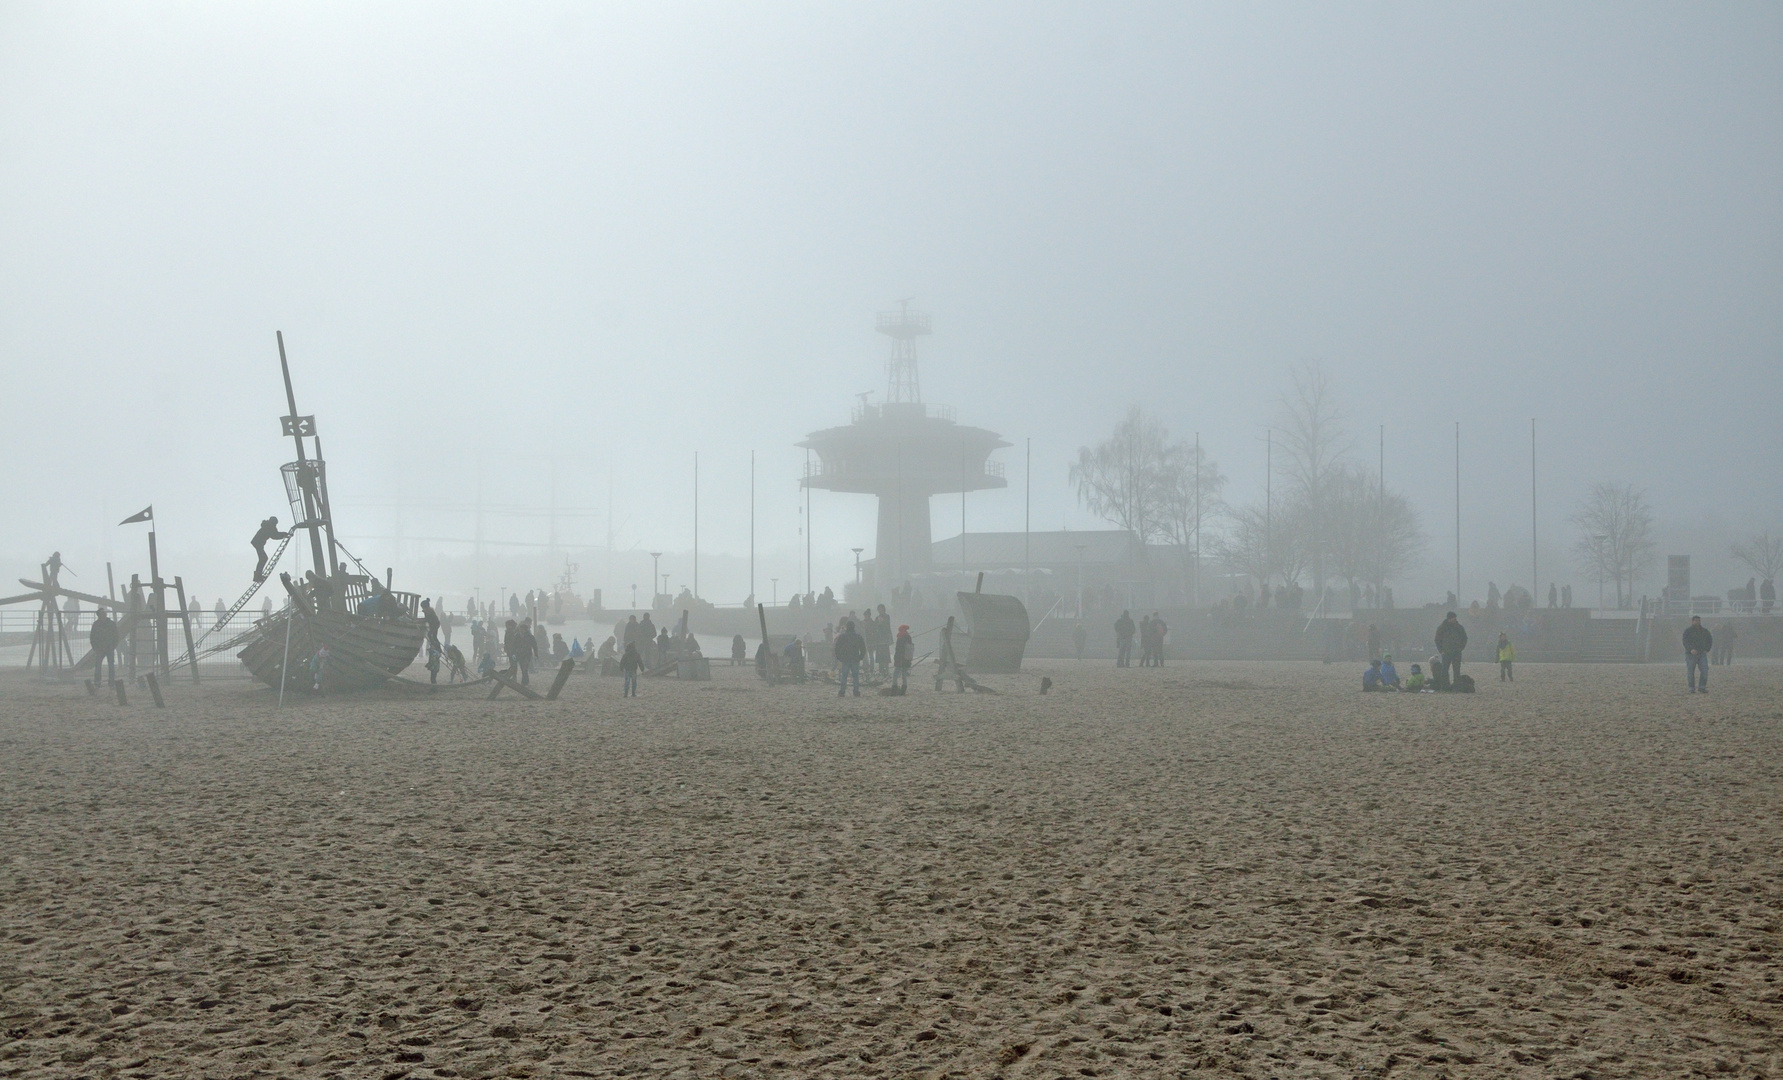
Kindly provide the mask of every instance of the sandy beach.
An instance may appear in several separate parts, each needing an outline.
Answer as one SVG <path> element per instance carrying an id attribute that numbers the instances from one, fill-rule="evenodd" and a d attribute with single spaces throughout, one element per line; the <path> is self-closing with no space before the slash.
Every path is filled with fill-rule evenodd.
<path id="1" fill-rule="evenodd" d="M 1291 1076 L 1642 1077 L 1783 1076 L 1783 666 L 1717 667 L 1711 696 L 1687 697 L 1680 665 L 1523 666 L 1509 687 L 1476 663 L 1477 696 L 1360 695 L 1358 665 L 1194 663 L 1147 670 L 1041 661 L 1020 677 L 988 677 L 1004 694 L 846 698 L 820 686 L 768 688 L 743 669 L 717 668 L 712 683 L 646 682 L 642 698 L 622 700 L 617 680 L 579 675 L 555 704 L 393 690 L 364 698 L 287 703 L 243 681 L 174 687 L 163 711 L 138 692 L 127 707 L 8 672 L 0 689 L 0 1075 L 31 1077 L 870 1077 Z"/>

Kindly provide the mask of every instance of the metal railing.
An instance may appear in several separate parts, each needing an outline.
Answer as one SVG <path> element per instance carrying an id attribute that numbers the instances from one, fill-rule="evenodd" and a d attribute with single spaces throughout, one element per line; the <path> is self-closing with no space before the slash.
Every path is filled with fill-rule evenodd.
<path id="1" fill-rule="evenodd" d="M 851 468 L 847 461 L 825 463 L 820 460 L 805 465 L 803 476 L 806 480 L 823 479 L 879 479 L 885 477 L 886 473 L 868 468 Z M 987 460 L 981 470 L 971 471 L 965 474 L 972 477 L 1006 478 L 1005 466 L 1001 461 Z"/>
<path id="2" fill-rule="evenodd" d="M 912 415 L 939 419 L 949 422 L 957 422 L 957 409 L 949 405 L 915 402 L 911 403 L 884 403 L 878 404 L 864 403 L 856 404 L 851 411 L 851 418 L 854 423 L 903 415 Z"/>

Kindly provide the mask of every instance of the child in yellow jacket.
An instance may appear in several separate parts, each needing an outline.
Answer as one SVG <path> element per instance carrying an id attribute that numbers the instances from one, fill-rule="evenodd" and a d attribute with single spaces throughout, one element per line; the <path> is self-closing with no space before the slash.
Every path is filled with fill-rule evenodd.
<path id="1" fill-rule="evenodd" d="M 1514 681 L 1512 666 L 1515 659 L 1515 650 L 1506 633 L 1501 632 L 1498 638 L 1497 647 L 1497 657 L 1500 669 L 1500 681 Z"/>

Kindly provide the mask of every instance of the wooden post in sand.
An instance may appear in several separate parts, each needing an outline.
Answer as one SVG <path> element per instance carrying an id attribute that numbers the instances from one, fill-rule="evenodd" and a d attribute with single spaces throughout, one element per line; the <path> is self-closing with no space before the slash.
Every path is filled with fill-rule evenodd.
<path id="1" fill-rule="evenodd" d="M 115 691 L 117 702 L 120 706 L 127 706 L 128 704 L 126 689 L 124 680 L 114 679 L 112 684 Z"/>
<path id="2" fill-rule="evenodd" d="M 758 603 L 758 610 L 764 650 L 767 662 L 766 667 L 766 676 L 769 686 L 779 685 L 780 679 L 779 658 L 770 645 L 765 615 L 765 605 Z"/>
<path id="3" fill-rule="evenodd" d="M 164 698 L 155 672 L 151 671 L 146 674 L 146 680 L 156 707 L 165 708 Z"/>
<path id="4" fill-rule="evenodd" d="M 190 660 L 190 669 L 193 682 L 197 683 L 200 681 L 190 612 L 183 586 L 183 578 L 176 576 L 174 580 L 176 592 L 179 601 L 187 651 L 187 656 Z"/>
<path id="5" fill-rule="evenodd" d="M 574 669 L 574 660 L 566 658 L 562 663 L 556 676 L 545 698 L 548 701 L 556 701 Z"/>

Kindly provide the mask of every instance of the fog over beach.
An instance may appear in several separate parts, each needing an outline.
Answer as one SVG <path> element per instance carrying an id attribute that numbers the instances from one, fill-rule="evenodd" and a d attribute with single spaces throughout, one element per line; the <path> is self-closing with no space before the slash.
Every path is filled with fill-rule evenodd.
<path id="1" fill-rule="evenodd" d="M 1783 607 L 1783 138 L 1783 8 L 1776 4 L 569 4 L 139 4 L 0 2 L 0 884 L 0 1080 L 403 1080 L 572 1077 L 767 1078 L 1783 1078 Z"/>

